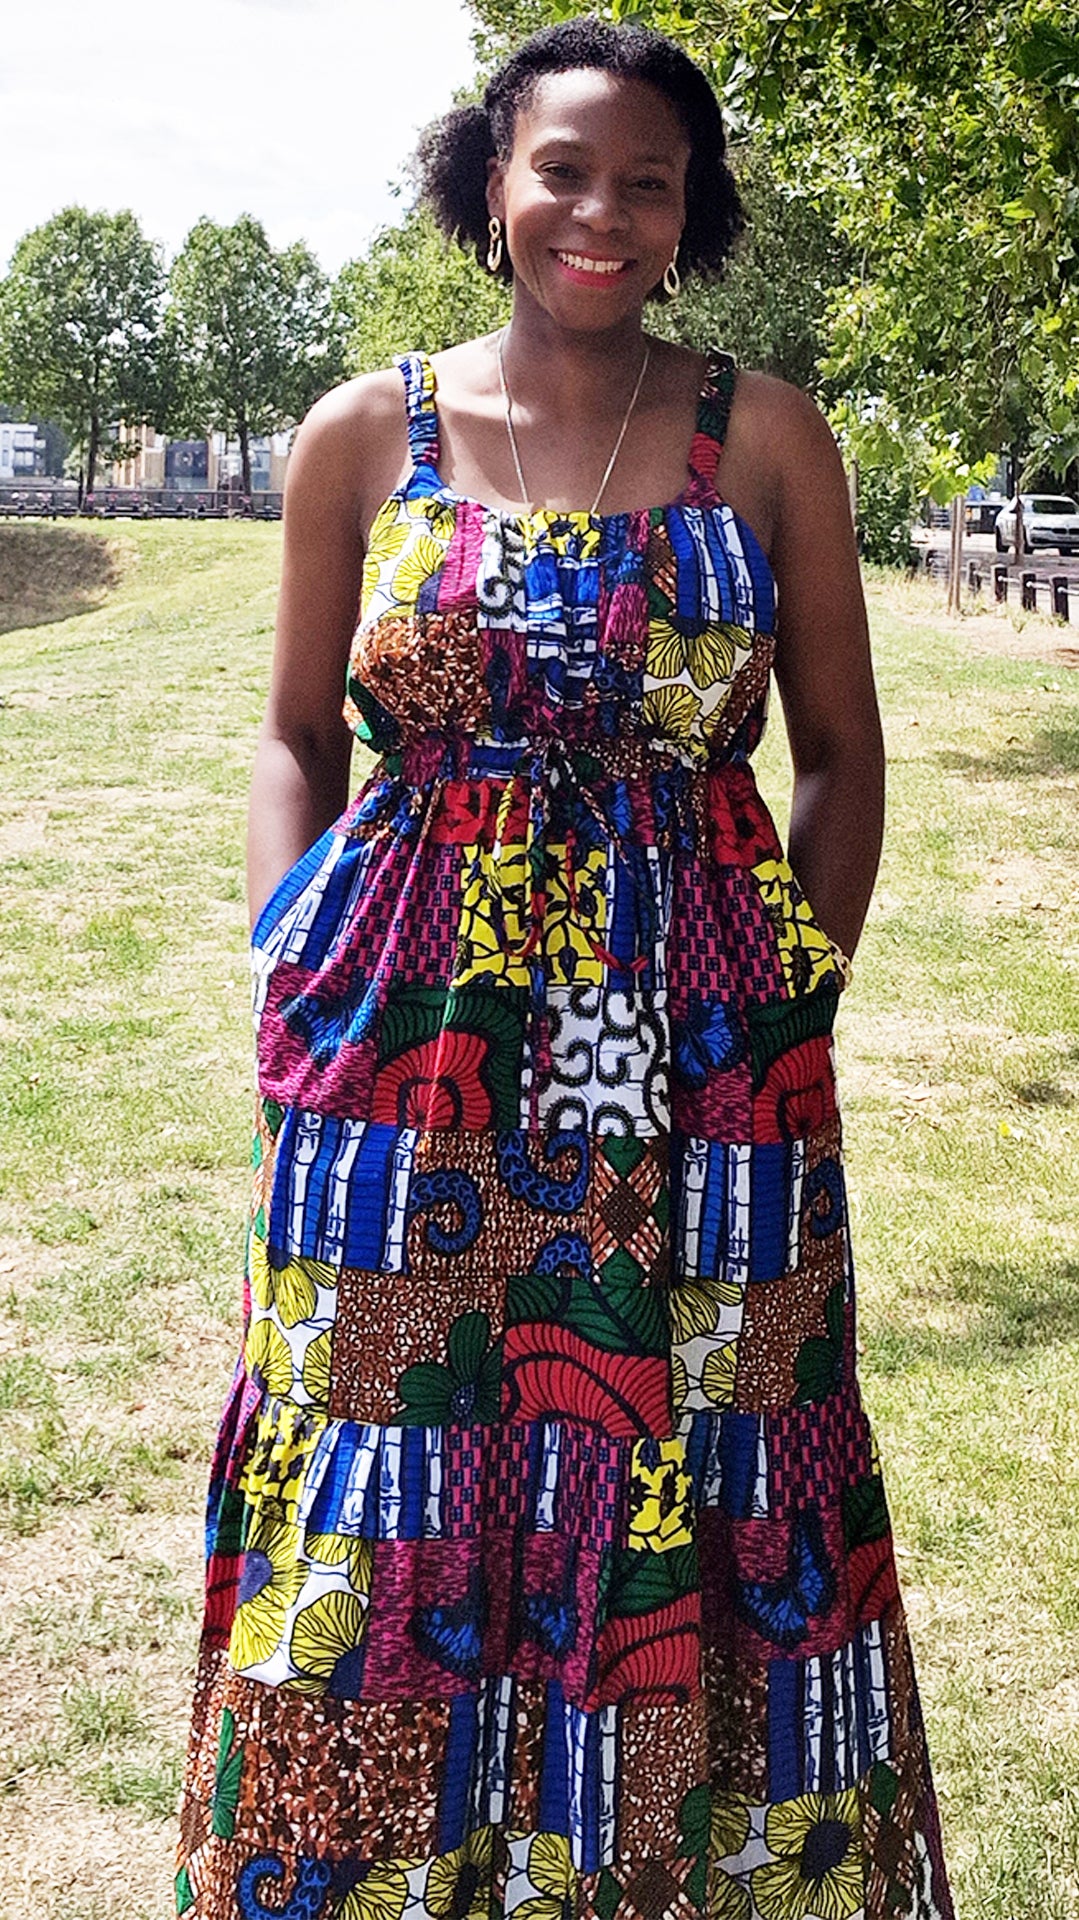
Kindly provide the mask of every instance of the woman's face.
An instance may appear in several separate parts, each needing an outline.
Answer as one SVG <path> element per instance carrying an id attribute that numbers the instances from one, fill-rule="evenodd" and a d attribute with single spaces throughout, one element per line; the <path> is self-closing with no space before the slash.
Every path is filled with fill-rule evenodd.
<path id="1" fill-rule="evenodd" d="M 645 82 L 618 78 L 601 70 L 577 69 L 541 77 L 527 107 L 518 113 L 510 160 L 490 163 L 488 206 L 503 222 L 516 285 L 570 330 L 604 330 L 637 313 L 676 252 L 685 218 L 684 184 L 690 146 L 678 116 L 663 94 Z"/>

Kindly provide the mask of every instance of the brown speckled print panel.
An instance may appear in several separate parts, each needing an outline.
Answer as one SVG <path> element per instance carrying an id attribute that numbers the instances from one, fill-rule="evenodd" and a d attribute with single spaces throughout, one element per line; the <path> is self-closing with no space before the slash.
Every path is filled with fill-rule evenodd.
<path id="1" fill-rule="evenodd" d="M 245 1761 L 237 1819 L 237 1839 L 274 1852 L 339 1852 L 346 1848 L 368 1858 L 422 1857 L 437 1850 L 437 1786 L 443 1767 L 449 1718 L 448 1702 L 410 1700 L 372 1704 L 336 1700 L 328 1695 L 310 1697 L 265 1687 Z"/>
<path id="2" fill-rule="evenodd" d="M 397 1382 L 407 1367 L 423 1362 L 446 1363 L 446 1339 L 453 1321 L 464 1313 L 483 1309 L 488 1315 L 493 1338 L 501 1332 L 506 1281 L 495 1276 L 484 1282 L 477 1275 L 459 1272 L 453 1261 L 447 1261 L 441 1286 L 433 1287 L 429 1276 L 342 1269 L 338 1285 L 338 1302 L 331 1361 L 329 1411 L 331 1418 L 392 1424 L 401 1418 L 402 1403 Z"/>
<path id="3" fill-rule="evenodd" d="M 619 1803 L 619 1851 L 621 1856 L 639 1860 L 653 1854 L 676 1855 L 680 1845 L 679 1811 L 684 1798 L 708 1773 L 706 1706 L 703 1698 L 680 1706 L 642 1696 L 626 1700 L 620 1715 L 622 1782 Z"/>

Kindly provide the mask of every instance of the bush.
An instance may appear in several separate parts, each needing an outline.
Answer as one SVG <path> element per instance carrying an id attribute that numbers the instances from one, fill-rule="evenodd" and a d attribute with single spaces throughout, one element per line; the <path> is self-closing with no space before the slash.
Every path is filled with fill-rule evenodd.
<path id="1" fill-rule="evenodd" d="M 912 471 L 906 468 L 862 468 L 859 473 L 857 516 L 858 550 L 865 560 L 885 565 L 907 565 L 910 559 L 912 527 L 915 519 L 920 493 Z"/>

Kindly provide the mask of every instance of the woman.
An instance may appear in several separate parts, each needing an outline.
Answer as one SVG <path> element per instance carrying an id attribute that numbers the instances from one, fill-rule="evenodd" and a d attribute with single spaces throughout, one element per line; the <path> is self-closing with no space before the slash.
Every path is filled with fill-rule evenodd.
<path id="1" fill-rule="evenodd" d="M 260 1093 L 245 1352 L 222 1430 L 211 1498 L 209 1599 L 184 1817 L 180 1912 L 376 1920 L 708 1913 L 729 1920 L 951 1915 L 876 1455 L 855 1389 L 853 1299 L 829 1033 L 879 859 L 882 750 L 843 474 L 829 430 L 810 402 L 783 384 L 647 337 L 645 301 L 722 260 L 741 223 L 714 96 L 685 55 L 658 36 L 583 19 L 535 35 L 493 79 L 484 107 L 451 114 L 425 143 L 427 191 L 444 224 L 514 287 L 505 331 L 346 385 L 312 410 L 290 462 L 277 652 L 254 780 L 250 841 Z M 792 876 L 750 773 L 773 659 L 795 761 Z M 358 799 L 345 807 L 352 732 L 383 756 Z"/>

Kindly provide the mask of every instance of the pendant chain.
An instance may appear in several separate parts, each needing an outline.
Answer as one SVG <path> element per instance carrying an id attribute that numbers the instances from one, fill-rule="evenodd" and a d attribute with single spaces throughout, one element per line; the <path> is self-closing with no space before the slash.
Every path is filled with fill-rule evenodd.
<path id="1" fill-rule="evenodd" d="M 612 473 L 647 372 L 650 356 L 650 342 L 646 341 L 642 363 L 611 454 L 590 510 L 591 516 L 595 516 Z M 505 333 L 505 328 L 495 337 L 500 385 L 504 404 L 506 426 L 522 502 L 529 503 L 529 497 L 525 482 L 512 417 L 512 401 L 506 381 L 503 357 L 503 344 Z M 529 511 L 535 510 L 529 504 Z"/>

